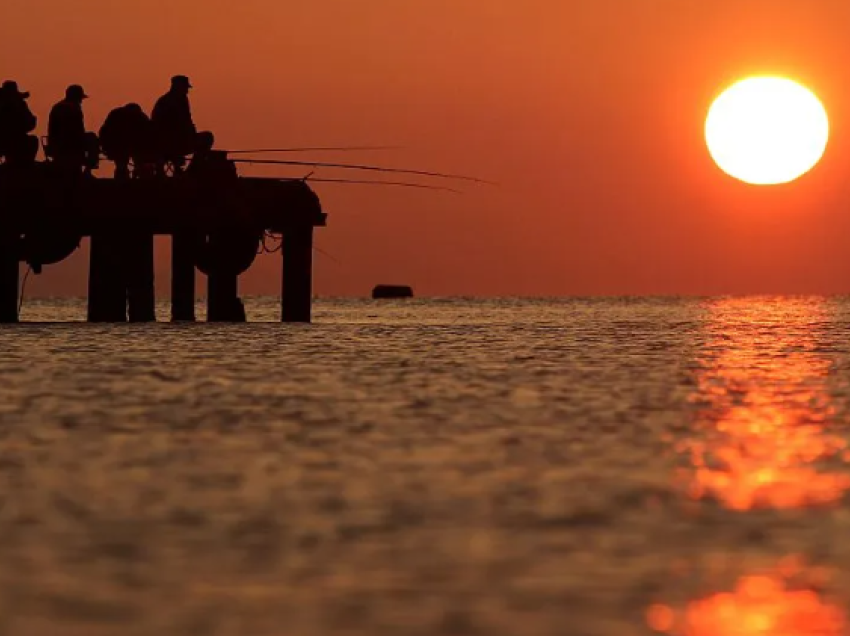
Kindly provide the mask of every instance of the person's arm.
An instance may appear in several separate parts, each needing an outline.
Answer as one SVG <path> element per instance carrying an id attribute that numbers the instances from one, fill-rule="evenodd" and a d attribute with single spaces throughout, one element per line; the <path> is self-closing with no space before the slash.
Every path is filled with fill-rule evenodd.
<path id="1" fill-rule="evenodd" d="M 48 123 L 48 141 L 52 140 L 56 136 L 56 132 L 57 120 L 59 116 L 57 112 L 57 108 L 54 106 L 51 110 L 49 114 Z"/>
<path id="2" fill-rule="evenodd" d="M 75 113 L 75 121 L 74 125 L 76 129 L 76 133 L 80 139 L 84 139 L 87 133 L 85 125 L 85 117 L 82 108 L 80 108 L 79 112 Z"/>
<path id="3" fill-rule="evenodd" d="M 185 122 L 187 129 L 193 131 L 191 132 L 196 134 L 197 130 L 192 116 L 190 103 L 188 97 L 185 100 L 184 108 L 184 112 Z"/>
<path id="4" fill-rule="evenodd" d="M 29 133 L 33 132 L 36 129 L 38 121 L 37 117 L 35 116 L 27 106 L 25 106 L 25 123 L 26 132 Z"/>

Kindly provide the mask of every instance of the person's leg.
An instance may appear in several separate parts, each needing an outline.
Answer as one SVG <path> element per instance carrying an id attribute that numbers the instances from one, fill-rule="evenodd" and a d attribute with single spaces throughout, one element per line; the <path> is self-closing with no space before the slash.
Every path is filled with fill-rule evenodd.
<path id="1" fill-rule="evenodd" d="M 37 137 L 29 135 L 23 135 L 13 140 L 10 140 L 6 145 L 5 153 L 8 163 L 16 165 L 28 165 L 34 163 L 37 155 L 39 144 Z"/>
<path id="2" fill-rule="evenodd" d="M 24 144 L 24 158 L 26 162 L 30 164 L 35 163 L 38 153 L 40 145 L 39 138 L 34 135 L 27 135 Z"/>
<path id="3" fill-rule="evenodd" d="M 117 153 L 112 158 L 115 165 L 115 169 L 114 176 L 116 180 L 125 180 L 130 178 L 129 164 L 130 160 L 129 155 L 122 153 Z"/>
<path id="4" fill-rule="evenodd" d="M 58 148 L 54 145 L 52 152 L 52 163 L 61 174 L 68 176 L 79 175 L 81 167 L 81 159 L 78 153 L 64 148 Z"/>
<path id="5" fill-rule="evenodd" d="M 175 176 L 183 174 L 186 163 L 186 158 L 181 154 L 173 156 L 170 160 L 173 167 L 174 173 Z"/>
<path id="6" fill-rule="evenodd" d="M 85 173 L 90 175 L 91 171 L 99 167 L 100 153 L 100 145 L 99 140 L 96 134 L 89 132 L 84 136 L 84 146 L 83 150 L 84 158 L 83 162 Z"/>

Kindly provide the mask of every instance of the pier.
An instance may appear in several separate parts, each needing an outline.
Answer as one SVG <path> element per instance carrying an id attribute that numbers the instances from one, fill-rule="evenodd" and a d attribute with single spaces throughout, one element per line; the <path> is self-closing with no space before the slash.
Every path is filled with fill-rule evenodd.
<path id="1" fill-rule="evenodd" d="M 282 266 L 281 320 L 285 322 L 311 322 L 313 228 L 326 226 L 327 217 L 316 194 L 304 181 L 235 176 L 182 174 L 174 177 L 128 179 L 120 180 L 61 174 L 47 162 L 28 166 L 0 165 L 0 324 L 19 321 L 19 262 L 27 263 L 37 272 L 70 256 L 89 237 L 88 321 L 93 322 L 154 322 L 154 236 L 172 237 L 171 318 L 175 321 L 195 321 L 195 270 L 207 275 L 208 321 L 244 322 L 244 309 L 238 295 L 238 277 L 250 268 L 269 233 L 279 237 Z"/>

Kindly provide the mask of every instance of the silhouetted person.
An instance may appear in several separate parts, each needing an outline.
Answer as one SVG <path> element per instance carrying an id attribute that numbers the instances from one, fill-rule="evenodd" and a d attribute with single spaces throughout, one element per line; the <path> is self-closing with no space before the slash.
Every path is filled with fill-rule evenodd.
<path id="1" fill-rule="evenodd" d="M 197 134 L 192 159 L 187 169 L 187 175 L 204 178 L 223 179 L 232 179 L 238 176 L 234 163 L 228 159 L 226 152 L 213 150 L 215 140 L 213 133 L 205 131 Z"/>
<path id="2" fill-rule="evenodd" d="M 111 110 L 99 132 L 100 145 L 104 154 L 115 163 L 115 179 L 126 179 L 130 177 L 129 166 L 131 159 L 138 177 L 145 165 L 154 160 L 152 156 L 153 144 L 151 138 L 152 123 L 139 104 L 132 103 Z"/>
<path id="3" fill-rule="evenodd" d="M 151 119 L 158 149 L 160 172 L 163 172 L 165 163 L 172 163 L 176 173 L 182 172 L 186 155 L 193 153 L 196 143 L 197 130 L 192 117 L 189 99 L 189 92 L 192 87 L 188 77 L 179 75 L 172 78 L 170 91 L 158 99 L 153 110 Z"/>
<path id="4" fill-rule="evenodd" d="M 80 85 L 72 85 L 67 88 L 65 98 L 54 106 L 50 113 L 48 125 L 48 154 L 62 169 L 71 172 L 79 171 L 82 167 L 88 175 L 98 166 L 99 154 L 99 143 L 96 134 L 86 132 L 82 104 L 88 97 Z"/>
<path id="5" fill-rule="evenodd" d="M 34 164 L 38 151 L 39 142 L 37 137 L 29 134 L 36 129 L 37 119 L 31 111 L 26 101 L 30 97 L 29 93 L 20 91 L 16 82 L 12 81 L 5 81 L 0 88 L 0 157 L 4 157 L 9 164 Z"/>
<path id="6" fill-rule="evenodd" d="M 196 134 L 192 153 L 193 155 L 191 163 L 189 165 L 187 172 L 197 172 L 205 168 L 212 156 L 215 139 L 213 133 L 209 132 L 202 132 Z"/>

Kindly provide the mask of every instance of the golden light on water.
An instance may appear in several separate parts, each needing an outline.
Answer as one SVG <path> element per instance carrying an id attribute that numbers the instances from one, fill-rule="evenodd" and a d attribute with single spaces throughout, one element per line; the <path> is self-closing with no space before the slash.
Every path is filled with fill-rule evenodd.
<path id="1" fill-rule="evenodd" d="M 712 502 L 739 513 L 756 509 L 782 510 L 832 507 L 850 490 L 850 457 L 846 441 L 836 429 L 827 384 L 830 362 L 818 342 L 818 327 L 827 321 L 823 301 L 790 300 L 760 304 L 750 299 L 727 299 L 711 305 L 706 344 L 692 397 L 696 415 L 691 437 L 677 445 L 690 467 L 683 469 L 685 495 L 693 500 Z M 845 612 L 821 592 L 829 586 L 831 576 L 827 569 L 806 567 L 801 556 L 784 557 L 775 568 L 741 575 L 731 586 L 718 586 L 719 591 L 681 605 L 657 602 L 646 609 L 645 621 L 653 631 L 672 636 L 846 636 L 849 626 Z M 736 563 L 734 557 L 727 555 L 726 562 Z"/>
<path id="2" fill-rule="evenodd" d="M 829 361 L 814 351 L 817 345 L 809 325 L 823 319 L 817 306 L 801 302 L 785 304 L 781 314 L 768 310 L 753 313 L 754 324 L 730 324 L 720 321 L 711 326 L 713 340 L 709 346 L 715 352 L 704 361 L 693 400 L 699 407 L 695 425 L 698 435 L 681 443 L 680 448 L 689 458 L 687 494 L 694 499 L 713 498 L 729 509 L 742 511 L 757 508 L 786 509 L 836 504 L 850 488 L 850 472 L 844 469 L 848 456 L 846 440 L 830 431 L 832 411 L 825 385 Z M 729 300 L 714 308 L 719 316 L 735 315 L 735 305 L 753 302 Z"/>
<path id="3" fill-rule="evenodd" d="M 709 151 L 716 164 L 726 173 L 744 182 L 760 185 L 778 184 L 793 181 L 812 169 L 820 160 L 826 149 L 829 136 L 829 123 L 826 111 L 818 98 L 807 88 L 789 79 L 780 77 L 750 77 L 730 86 L 712 104 L 705 123 L 705 136 Z"/>
<path id="4" fill-rule="evenodd" d="M 795 414 L 764 405 L 732 409 L 724 420 L 717 423 L 717 431 L 722 439 L 709 443 L 691 442 L 691 450 L 696 471 L 689 493 L 694 498 L 714 497 L 731 509 L 744 511 L 757 507 L 787 509 L 836 503 L 850 486 L 850 475 L 820 471 L 813 464 L 819 460 L 842 452 L 846 445 L 844 440 L 825 434 L 817 424 L 801 424 L 795 421 Z"/>
<path id="5" fill-rule="evenodd" d="M 673 636 L 844 636 L 847 625 L 846 615 L 841 609 L 825 600 L 812 589 L 795 589 L 789 584 L 787 575 L 778 567 L 776 571 L 741 577 L 731 591 L 718 593 L 690 603 L 682 611 L 663 604 L 652 605 L 646 612 L 647 625 L 655 631 Z"/>

